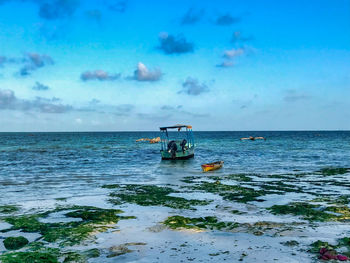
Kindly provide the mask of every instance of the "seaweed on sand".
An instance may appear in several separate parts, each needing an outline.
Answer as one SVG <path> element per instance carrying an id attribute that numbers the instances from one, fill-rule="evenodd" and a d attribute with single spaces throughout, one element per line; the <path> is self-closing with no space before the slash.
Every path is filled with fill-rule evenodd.
<path id="1" fill-rule="evenodd" d="M 16 250 L 21 248 L 28 244 L 29 242 L 26 238 L 22 236 L 17 236 L 19 237 L 7 237 L 3 242 L 6 249 L 12 250 Z"/>
<path id="2" fill-rule="evenodd" d="M 162 223 L 172 229 L 179 229 L 183 228 L 188 229 L 207 229 L 214 230 L 231 229 L 235 228 L 239 226 L 239 224 L 234 222 L 224 222 L 220 221 L 215 217 L 211 216 L 194 218 L 185 217 L 176 215 L 177 216 L 173 216 L 169 217 L 164 221 Z"/>
<path id="3" fill-rule="evenodd" d="M 179 181 L 183 181 L 182 182 L 190 184 L 191 183 L 196 183 L 195 179 L 196 180 L 200 178 L 201 177 L 195 176 L 187 176 L 185 177 Z"/>
<path id="4" fill-rule="evenodd" d="M 311 200 L 311 202 L 324 202 L 328 204 L 340 205 L 344 205 L 349 204 L 350 200 L 350 196 L 348 195 L 333 196 L 325 195 L 321 195 Z"/>
<path id="5" fill-rule="evenodd" d="M 272 191 L 277 191 L 274 193 L 280 193 L 282 192 L 283 194 L 287 192 L 290 192 L 303 193 L 302 187 L 297 186 L 294 184 L 295 185 L 289 184 L 287 184 L 281 181 L 278 181 L 274 182 L 266 182 L 263 184 L 259 185 L 259 187 L 265 190 Z"/>
<path id="6" fill-rule="evenodd" d="M 318 171 L 318 173 L 320 173 L 325 176 L 336 175 L 340 175 L 350 172 L 350 168 L 341 168 L 331 167 L 327 167 L 329 168 L 324 168 Z"/>
<path id="7" fill-rule="evenodd" d="M 220 176 L 216 176 L 212 175 L 207 177 L 216 181 L 219 180 L 233 180 L 241 182 L 250 182 L 254 179 L 249 176 L 255 176 L 255 174 L 245 174 L 241 173 L 243 174 L 232 174 Z"/>
<path id="8" fill-rule="evenodd" d="M 94 222 L 99 224 L 104 223 L 112 223 L 117 222 L 122 218 L 116 214 L 122 213 L 124 211 L 117 209 L 104 209 L 92 207 L 83 207 L 74 211 L 66 213 L 65 215 L 69 217 L 76 218 L 80 218 L 84 221 Z"/>
<path id="9" fill-rule="evenodd" d="M 281 215 L 292 214 L 298 216 L 302 216 L 302 218 L 311 221 L 329 221 L 335 216 L 333 215 L 325 212 L 319 209 L 320 205 L 309 204 L 309 203 L 304 202 L 296 203 L 290 203 L 286 205 L 275 205 L 267 209 L 269 210 L 274 214 L 283 214 Z"/>
<path id="10" fill-rule="evenodd" d="M 20 252 L 7 252 L 0 255 L 0 261 L 4 263 L 20 263 L 24 262 L 33 263 L 56 263 L 60 262 L 69 263 L 67 262 L 76 263 L 87 263 L 89 258 L 95 258 L 100 256 L 100 251 L 96 248 L 83 251 L 61 251 L 60 249 L 51 247 L 46 247 L 43 242 L 32 242 L 25 247 L 26 251 Z"/>
<path id="11" fill-rule="evenodd" d="M 199 190 L 216 194 L 218 194 L 226 200 L 239 202 L 244 203 L 251 201 L 265 201 L 257 197 L 259 197 L 270 193 L 269 191 L 261 190 L 256 190 L 253 188 L 236 185 L 231 185 L 223 184 L 219 181 L 214 182 L 203 182 L 199 185 L 191 186 L 191 188 L 195 190 Z"/>
<path id="12" fill-rule="evenodd" d="M 19 210 L 19 207 L 14 205 L 4 205 L 0 206 L 0 213 L 8 214 L 16 212 Z"/>
<path id="13" fill-rule="evenodd" d="M 240 182 L 249 182 L 253 181 L 253 178 L 249 176 L 256 176 L 256 174 L 246 174 L 240 173 L 242 174 L 237 174 L 219 175 L 221 176 L 213 175 L 209 175 L 204 177 L 206 178 L 217 181 L 218 180 L 234 180 Z M 183 182 L 188 183 L 200 183 L 200 179 L 203 177 L 195 176 L 187 176 L 180 180 Z"/>
<path id="14" fill-rule="evenodd" d="M 350 219 L 350 208 L 347 206 L 330 206 L 326 208 L 325 211 L 334 214 L 334 221 L 349 221 Z"/>
<path id="15" fill-rule="evenodd" d="M 10 251 L 12 252 L 7 252 L 0 255 L 0 261 L 3 263 L 17 263 L 21 262 L 26 263 L 59 263 L 60 250 L 57 248 L 46 248 L 42 242 L 32 242 L 24 247 L 27 251 L 16 252 Z"/>
<path id="16" fill-rule="evenodd" d="M 323 207 L 320 205 L 312 204 L 304 202 L 293 202 L 295 203 L 290 203 L 286 205 L 275 205 L 267 209 L 271 211 L 274 214 L 281 214 L 283 215 L 290 214 L 303 217 L 303 219 L 311 221 L 319 221 L 323 222 L 328 221 L 345 221 L 350 219 L 350 209 L 345 206 L 340 207 L 336 206 Z"/>
<path id="17" fill-rule="evenodd" d="M 56 256 L 49 253 L 33 252 L 14 252 L 10 253 L 6 253 L 0 256 L 1 262 L 6 263 L 20 263 L 18 262 L 29 263 L 57 263 L 59 262 L 57 257 Z"/>
<path id="18" fill-rule="evenodd" d="M 204 200 L 187 199 L 180 197 L 169 196 L 170 193 L 177 193 L 179 192 L 169 187 L 162 187 L 154 185 L 146 185 L 129 184 L 125 185 L 115 185 L 103 186 L 106 188 L 113 189 L 117 189 L 109 195 L 112 197 L 109 201 L 115 204 L 126 203 L 134 203 L 143 206 L 164 206 L 177 209 L 188 209 L 195 210 L 194 206 L 203 205 L 207 205 L 212 201 Z"/>
<path id="19" fill-rule="evenodd" d="M 54 242 L 59 241 L 60 245 L 73 245 L 78 244 L 92 235 L 92 233 L 104 231 L 112 226 L 106 226 L 106 224 L 115 223 L 122 219 L 129 219 L 135 217 L 124 217 L 115 214 L 121 213 L 121 210 L 111 209 L 105 209 L 86 206 L 88 207 L 60 208 L 39 214 L 5 217 L 4 220 L 13 226 L 1 231 L 4 232 L 15 230 L 20 230 L 24 232 L 37 232 L 42 235 L 42 240 L 49 242 Z M 60 210 L 73 210 L 75 211 L 68 212 L 64 215 L 76 218 L 80 218 L 83 220 L 63 223 L 42 223 L 39 219 L 45 217 L 51 213 Z"/>

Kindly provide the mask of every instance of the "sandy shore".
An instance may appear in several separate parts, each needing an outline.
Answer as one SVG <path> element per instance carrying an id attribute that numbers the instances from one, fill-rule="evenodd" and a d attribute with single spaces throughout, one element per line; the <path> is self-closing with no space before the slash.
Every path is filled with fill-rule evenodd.
<path id="1" fill-rule="evenodd" d="M 344 238 L 350 236 L 349 223 L 350 216 L 349 203 L 350 197 L 348 177 L 349 169 L 342 169 L 326 169 L 309 173 L 277 174 L 268 176 L 257 174 L 229 174 L 222 172 L 205 174 L 199 173 L 198 176 L 184 177 L 176 184 L 164 185 L 121 184 L 100 186 L 101 192 L 97 195 L 84 195 L 77 197 L 58 197 L 50 200 L 32 201 L 0 207 L 1 216 L 0 225 L 0 249 L 2 262 L 7 263 L 24 256 L 50 257 L 37 262 L 208 262 L 316 262 L 319 255 L 315 242 L 319 240 L 334 246 L 338 253 L 349 254 L 350 245 L 339 242 Z M 11 250 L 5 248 L 3 240 L 12 236 L 24 236 L 30 243 L 19 248 Z"/>

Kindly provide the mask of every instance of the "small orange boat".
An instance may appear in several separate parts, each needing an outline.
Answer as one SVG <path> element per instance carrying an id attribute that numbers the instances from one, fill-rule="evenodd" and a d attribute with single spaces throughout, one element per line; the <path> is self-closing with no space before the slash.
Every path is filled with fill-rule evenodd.
<path id="1" fill-rule="evenodd" d="M 216 162 L 210 163 L 201 165 L 203 172 L 213 171 L 219 169 L 223 167 L 224 162 L 222 161 L 218 161 Z"/>

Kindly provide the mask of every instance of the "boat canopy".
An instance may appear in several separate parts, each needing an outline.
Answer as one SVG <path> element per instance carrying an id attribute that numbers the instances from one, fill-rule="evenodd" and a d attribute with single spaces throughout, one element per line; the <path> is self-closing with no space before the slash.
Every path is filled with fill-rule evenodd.
<path id="1" fill-rule="evenodd" d="M 160 130 L 175 129 L 179 129 L 183 128 L 192 129 L 192 126 L 188 125 L 176 124 L 176 125 L 164 127 L 160 127 Z"/>

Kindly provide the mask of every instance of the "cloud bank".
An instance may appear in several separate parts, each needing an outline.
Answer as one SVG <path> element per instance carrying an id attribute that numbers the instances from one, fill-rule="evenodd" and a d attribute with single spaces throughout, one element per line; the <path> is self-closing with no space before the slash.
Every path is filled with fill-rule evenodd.
<path id="1" fill-rule="evenodd" d="M 72 106 L 59 103 L 60 100 L 54 97 L 52 99 L 48 99 L 40 97 L 36 97 L 34 100 L 30 100 L 20 99 L 16 97 L 14 92 L 8 89 L 4 90 L 5 89 L 0 89 L 0 110 L 8 110 L 31 111 L 38 111 L 42 113 L 64 113 L 72 110 L 73 108 Z"/>

